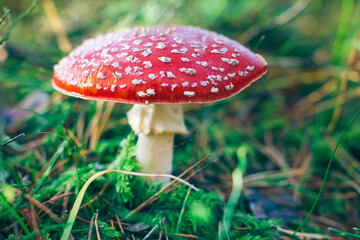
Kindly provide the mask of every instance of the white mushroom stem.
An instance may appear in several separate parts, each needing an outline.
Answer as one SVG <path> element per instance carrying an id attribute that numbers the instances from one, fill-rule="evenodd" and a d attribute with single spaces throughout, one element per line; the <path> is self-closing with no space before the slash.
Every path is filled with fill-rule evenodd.
<path id="1" fill-rule="evenodd" d="M 135 105 L 127 114 L 129 123 L 135 133 L 138 134 L 138 140 L 136 153 L 138 162 L 142 164 L 142 171 L 148 173 L 163 173 L 170 174 L 172 170 L 173 148 L 174 135 L 177 133 L 186 134 L 187 130 L 184 122 L 182 106 L 181 104 L 152 104 L 150 105 Z M 163 181 L 167 181 L 167 179 L 163 179 Z"/>
<path id="2" fill-rule="evenodd" d="M 136 152 L 136 156 L 137 160 L 142 166 L 143 172 L 150 173 L 163 173 L 170 174 L 172 170 L 173 150 L 174 133 L 149 134 L 145 134 L 141 132 L 138 135 L 138 139 Z"/>

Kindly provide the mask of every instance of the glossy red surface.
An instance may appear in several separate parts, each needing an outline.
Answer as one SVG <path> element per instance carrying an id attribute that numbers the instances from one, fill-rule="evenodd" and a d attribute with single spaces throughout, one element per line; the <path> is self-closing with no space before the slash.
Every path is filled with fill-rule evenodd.
<path id="1" fill-rule="evenodd" d="M 263 58 L 255 54 L 239 43 L 216 33 L 195 27 L 181 26 L 159 26 L 148 28 L 135 28 L 117 33 L 111 33 L 87 40 L 59 62 L 54 68 L 53 85 L 57 90 L 65 94 L 81 98 L 129 103 L 168 103 L 211 102 L 220 100 L 236 94 L 266 73 L 267 64 Z"/>

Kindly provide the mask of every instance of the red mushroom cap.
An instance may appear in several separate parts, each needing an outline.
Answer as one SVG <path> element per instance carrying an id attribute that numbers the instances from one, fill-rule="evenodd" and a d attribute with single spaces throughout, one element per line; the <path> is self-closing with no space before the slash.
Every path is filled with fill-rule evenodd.
<path id="1" fill-rule="evenodd" d="M 186 103 L 193 102 L 200 103 L 218 101 L 229 97 L 239 92 L 266 73 L 267 64 L 264 59 L 237 42 L 226 37 L 210 31 L 190 26 L 158 26 L 149 28 L 135 28 L 117 33 L 111 33 L 87 40 L 59 62 L 54 68 L 53 83 L 54 88 L 67 95 L 88 99 L 140 104 L 157 103 Z"/>

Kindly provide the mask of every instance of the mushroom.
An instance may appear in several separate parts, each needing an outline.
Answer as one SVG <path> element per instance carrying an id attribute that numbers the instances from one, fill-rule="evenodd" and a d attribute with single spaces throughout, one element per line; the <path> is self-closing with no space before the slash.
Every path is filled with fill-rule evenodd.
<path id="1" fill-rule="evenodd" d="M 255 54 L 237 42 L 211 31 L 189 26 L 156 26 L 147 28 L 134 28 L 118 33 L 111 33 L 87 40 L 59 62 L 54 68 L 54 73 L 52 83 L 55 89 L 67 95 L 85 99 L 104 101 L 111 101 L 135 104 L 127 115 L 131 127 L 138 136 L 137 149 L 137 160 L 142 164 L 143 172 L 154 173 L 171 173 L 172 167 L 174 133 L 186 134 L 187 132 L 183 117 L 182 103 L 201 103 L 218 101 L 235 95 L 266 73 L 267 63 L 260 55 Z"/>

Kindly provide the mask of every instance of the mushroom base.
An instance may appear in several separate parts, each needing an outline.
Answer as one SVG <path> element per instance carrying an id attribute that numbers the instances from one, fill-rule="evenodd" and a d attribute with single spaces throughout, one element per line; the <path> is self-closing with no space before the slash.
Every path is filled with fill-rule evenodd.
<path id="1" fill-rule="evenodd" d="M 146 134 L 139 132 L 136 152 L 137 160 L 142 166 L 142 171 L 148 173 L 163 173 L 170 174 L 172 170 L 173 149 L 174 133 L 150 134 Z M 170 180 L 167 178 L 161 178 L 159 181 L 166 182 Z"/>

